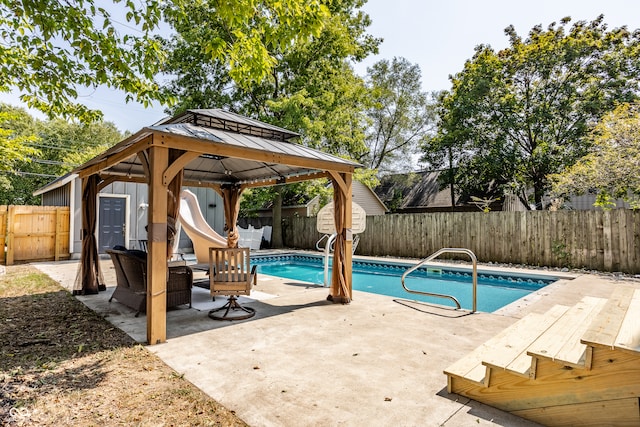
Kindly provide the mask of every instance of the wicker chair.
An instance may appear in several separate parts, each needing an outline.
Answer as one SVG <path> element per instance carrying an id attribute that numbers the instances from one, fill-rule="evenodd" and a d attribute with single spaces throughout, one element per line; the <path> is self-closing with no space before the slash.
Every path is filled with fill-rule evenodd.
<path id="1" fill-rule="evenodd" d="M 250 269 L 250 248 L 209 248 L 210 291 L 212 296 L 219 295 L 229 295 L 228 301 L 223 307 L 209 311 L 209 317 L 219 320 L 240 320 L 255 316 L 255 309 L 241 306 L 237 301 L 237 295 L 250 295 L 252 285 L 256 285 L 256 266 Z M 224 314 L 217 314 L 223 310 Z"/>
<path id="2" fill-rule="evenodd" d="M 134 250 L 122 250 L 112 249 L 105 251 L 110 255 L 113 262 L 116 274 L 117 286 L 109 300 L 115 299 L 119 302 L 137 311 L 136 317 L 142 312 L 146 312 L 147 280 L 147 261 L 145 252 Z M 174 266 L 168 268 L 167 295 L 167 308 L 174 307 L 188 303 L 191 308 L 191 291 L 193 280 L 193 274 L 191 268 L 187 266 Z"/>

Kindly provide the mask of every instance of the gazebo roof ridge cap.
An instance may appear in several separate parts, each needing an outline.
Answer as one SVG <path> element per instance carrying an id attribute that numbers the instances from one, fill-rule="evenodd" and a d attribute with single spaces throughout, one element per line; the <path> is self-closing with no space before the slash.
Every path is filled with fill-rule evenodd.
<path id="1" fill-rule="evenodd" d="M 259 130 L 262 132 L 268 132 L 278 136 L 271 139 L 287 142 L 292 139 L 301 137 L 299 133 L 268 123 L 227 110 L 218 108 L 210 108 L 206 109 L 187 109 L 183 113 L 173 116 L 165 118 L 153 124 L 154 126 L 183 123 L 191 123 L 197 126 L 216 128 L 221 128 L 213 124 L 222 125 L 222 129 L 243 134 L 248 134 L 242 130 Z M 211 120 L 211 126 L 197 122 L 198 116 L 205 117 Z M 227 126 L 231 124 L 236 126 Z"/>

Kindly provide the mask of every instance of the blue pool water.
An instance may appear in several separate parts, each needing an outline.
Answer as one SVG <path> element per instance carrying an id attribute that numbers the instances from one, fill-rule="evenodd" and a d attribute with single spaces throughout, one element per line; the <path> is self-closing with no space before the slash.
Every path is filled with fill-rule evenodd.
<path id="1" fill-rule="evenodd" d="M 557 280 L 557 277 L 510 274 L 487 271 L 478 271 L 477 306 L 478 311 L 492 312 L 516 300 Z M 456 306 L 448 299 L 430 297 L 407 293 L 401 286 L 401 275 L 412 265 L 408 264 L 353 260 L 353 288 L 356 290 L 444 305 Z M 456 296 L 463 308 L 472 309 L 472 276 L 470 270 L 426 266 L 417 270 L 407 277 L 406 284 L 410 289 Z M 291 255 L 257 256 L 252 258 L 252 264 L 257 264 L 259 273 L 309 282 L 323 285 L 324 279 L 323 260 L 321 256 L 303 255 Z"/>

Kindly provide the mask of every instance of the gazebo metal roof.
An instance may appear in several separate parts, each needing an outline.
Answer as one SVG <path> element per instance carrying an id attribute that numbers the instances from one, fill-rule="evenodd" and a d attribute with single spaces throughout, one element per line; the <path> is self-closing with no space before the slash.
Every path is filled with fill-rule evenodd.
<path id="1" fill-rule="evenodd" d="M 175 148 L 194 149 L 200 154 L 184 167 L 184 181 L 186 185 L 203 186 L 211 184 L 234 184 L 252 186 L 260 186 L 315 178 L 326 169 L 352 170 L 360 164 L 289 141 L 298 134 L 258 121 L 220 110 L 189 110 L 176 118 L 166 119 L 155 125 L 146 127 L 80 167 L 76 171 L 92 166 L 113 163 L 108 160 L 128 151 L 132 153 L 116 163 L 99 171 L 102 176 L 118 176 L 133 180 L 143 180 L 145 176 L 143 160 L 132 147 L 152 135 L 176 138 Z M 197 148 L 193 145 L 197 140 Z"/>

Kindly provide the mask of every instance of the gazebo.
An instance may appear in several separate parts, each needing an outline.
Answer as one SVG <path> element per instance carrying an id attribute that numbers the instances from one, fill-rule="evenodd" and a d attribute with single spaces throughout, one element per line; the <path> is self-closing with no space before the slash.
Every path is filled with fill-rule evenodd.
<path id="1" fill-rule="evenodd" d="M 82 180 L 82 205 L 81 294 L 94 294 L 106 288 L 100 277 L 97 246 L 95 235 L 96 221 L 96 194 L 105 186 L 118 180 L 148 184 L 149 215 L 148 221 L 147 322 L 147 338 L 149 345 L 166 341 L 166 284 L 169 241 L 174 238 L 176 219 L 178 215 L 180 190 L 183 185 L 211 188 L 223 197 L 228 247 L 236 247 L 238 239 L 236 224 L 241 194 L 246 188 L 269 186 L 328 177 L 334 188 L 334 214 L 337 234 L 329 299 L 338 303 L 350 303 L 352 296 L 352 173 L 359 164 L 291 142 L 298 134 L 285 129 L 219 109 L 194 109 L 142 129 L 74 170 Z"/>

